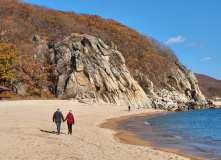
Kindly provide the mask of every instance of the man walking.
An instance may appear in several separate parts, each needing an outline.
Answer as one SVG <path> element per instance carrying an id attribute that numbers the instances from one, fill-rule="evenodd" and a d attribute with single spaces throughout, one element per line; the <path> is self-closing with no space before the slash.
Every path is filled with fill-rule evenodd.
<path id="1" fill-rule="evenodd" d="M 129 112 L 131 108 L 131 107 L 129 104 L 128 109 Z"/>
<path id="2" fill-rule="evenodd" d="M 53 118 L 53 122 L 55 122 L 57 126 L 57 131 L 59 136 L 60 133 L 61 119 L 64 121 L 64 118 L 61 112 L 60 111 L 59 107 L 55 113 L 54 112 Z"/>

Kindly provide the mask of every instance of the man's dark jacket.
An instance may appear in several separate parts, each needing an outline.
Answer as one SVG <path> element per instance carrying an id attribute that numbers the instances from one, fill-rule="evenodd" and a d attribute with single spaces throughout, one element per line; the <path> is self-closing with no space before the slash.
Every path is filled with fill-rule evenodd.
<path id="1" fill-rule="evenodd" d="M 53 122 L 57 123 L 61 123 L 61 118 L 64 122 L 64 118 L 61 112 L 60 111 L 56 111 L 53 116 Z"/>

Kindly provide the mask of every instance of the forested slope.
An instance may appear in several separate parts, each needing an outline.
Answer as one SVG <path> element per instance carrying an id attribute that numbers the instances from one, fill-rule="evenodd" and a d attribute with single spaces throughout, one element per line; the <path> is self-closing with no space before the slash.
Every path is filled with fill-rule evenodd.
<path id="1" fill-rule="evenodd" d="M 158 87 L 165 87 L 165 78 L 172 75 L 171 69 L 178 60 L 173 51 L 166 46 L 154 39 L 141 34 L 135 30 L 124 25 L 112 19 L 105 19 L 97 15 L 79 14 L 72 12 L 64 12 L 21 2 L 17 0 L 0 0 L 0 44 L 5 43 L 16 48 L 14 51 L 18 57 L 16 63 L 13 62 L 13 64 L 10 69 L 10 74 L 16 76 L 16 78 L 32 86 L 38 87 L 42 81 L 50 80 L 48 79 L 52 66 L 48 64 L 46 59 L 41 59 L 40 57 L 33 59 L 33 56 L 36 51 L 36 44 L 33 40 L 34 35 L 38 35 L 47 40 L 49 48 L 53 46 L 58 40 L 63 38 L 71 33 L 76 33 L 92 35 L 101 39 L 106 43 L 109 44 L 113 42 L 118 45 L 118 50 L 121 51 L 126 60 L 126 64 L 132 75 L 136 75 L 143 74 L 149 78 Z M 1 74 L 0 78 L 3 79 L 6 77 Z"/>

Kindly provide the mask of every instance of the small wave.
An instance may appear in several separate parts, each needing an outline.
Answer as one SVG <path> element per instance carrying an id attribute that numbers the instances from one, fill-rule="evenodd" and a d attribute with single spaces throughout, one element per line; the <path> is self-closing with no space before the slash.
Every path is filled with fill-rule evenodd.
<path id="1" fill-rule="evenodd" d="M 203 152 L 210 153 L 214 153 L 214 151 L 211 151 L 207 149 L 209 148 L 205 149 L 204 149 L 200 147 L 195 147 L 196 150 Z"/>
<path id="2" fill-rule="evenodd" d="M 145 121 L 144 124 L 149 125 L 151 125 L 149 123 Z"/>
<path id="3" fill-rule="evenodd" d="M 181 136 L 174 136 L 179 139 L 183 139 L 183 137 Z"/>
<path id="4" fill-rule="evenodd" d="M 173 135 L 169 134 L 159 134 L 159 136 L 164 137 L 170 138 L 175 137 Z"/>
<path id="5" fill-rule="evenodd" d="M 132 118 L 129 120 L 133 121 L 136 121 L 136 118 Z"/>

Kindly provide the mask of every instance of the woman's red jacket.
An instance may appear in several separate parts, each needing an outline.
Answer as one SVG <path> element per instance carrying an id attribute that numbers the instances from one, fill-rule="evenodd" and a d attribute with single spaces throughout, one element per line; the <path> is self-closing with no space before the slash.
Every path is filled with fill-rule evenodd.
<path id="1" fill-rule="evenodd" d="M 68 113 L 68 114 L 65 119 L 64 122 L 67 120 L 67 123 L 70 124 L 74 124 L 75 123 L 73 114 L 72 113 Z"/>

